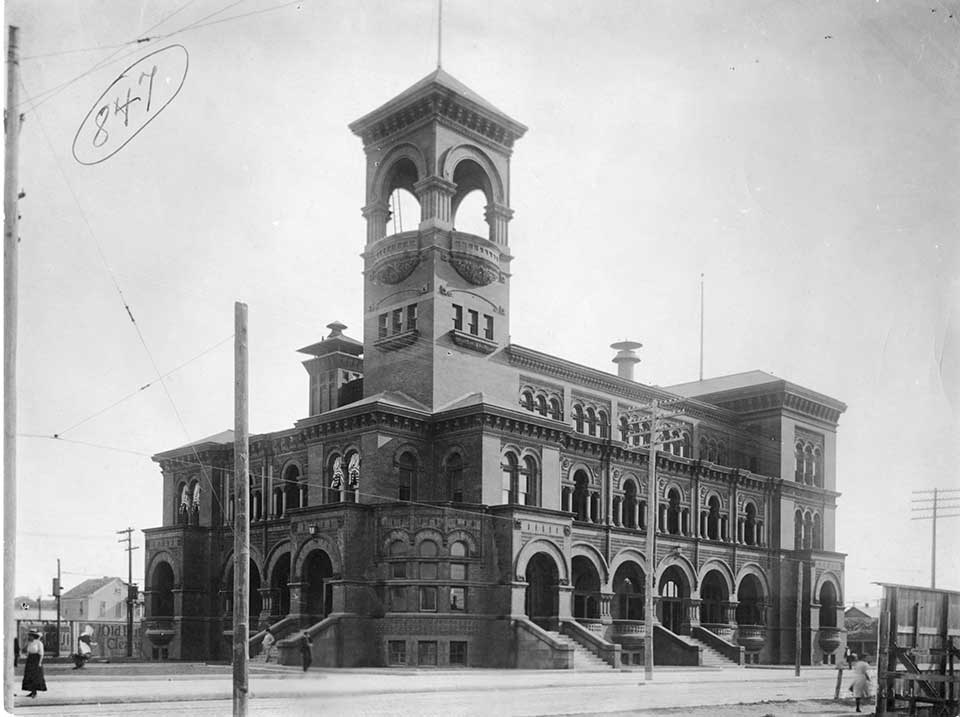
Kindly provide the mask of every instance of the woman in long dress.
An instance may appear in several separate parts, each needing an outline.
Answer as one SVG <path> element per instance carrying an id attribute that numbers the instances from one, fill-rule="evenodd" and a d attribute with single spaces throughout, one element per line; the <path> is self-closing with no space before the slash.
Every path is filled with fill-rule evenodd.
<path id="1" fill-rule="evenodd" d="M 861 712 L 861 700 L 870 697 L 870 686 L 869 665 L 864 659 L 858 659 L 855 654 L 851 656 L 855 661 L 852 670 L 853 670 L 854 680 L 851 687 L 856 704 L 856 712 Z"/>
<path id="2" fill-rule="evenodd" d="M 29 641 L 25 650 L 27 656 L 22 683 L 22 689 L 29 692 L 28 697 L 36 698 L 37 691 L 47 691 L 42 664 L 44 653 L 43 645 L 38 632 L 30 631 L 28 635 Z"/>

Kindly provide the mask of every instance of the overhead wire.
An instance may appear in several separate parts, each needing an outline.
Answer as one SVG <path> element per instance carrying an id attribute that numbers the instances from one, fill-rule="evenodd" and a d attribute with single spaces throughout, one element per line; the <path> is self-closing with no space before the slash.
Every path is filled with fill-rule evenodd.
<path id="1" fill-rule="evenodd" d="M 72 430 L 105 413 L 154 385 L 155 381 L 152 380 L 105 407 L 93 413 L 81 420 L 56 433 L 52 434 L 54 438 L 62 437 L 64 433 Z M 161 378 L 166 378 L 170 376 L 211 352 L 234 337 L 230 335 L 183 363 L 164 374 Z"/>

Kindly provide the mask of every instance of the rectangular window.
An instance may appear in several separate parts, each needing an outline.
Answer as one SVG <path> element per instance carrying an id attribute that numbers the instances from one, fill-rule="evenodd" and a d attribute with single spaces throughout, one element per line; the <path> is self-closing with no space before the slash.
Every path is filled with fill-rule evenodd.
<path id="1" fill-rule="evenodd" d="M 385 338 L 388 334 L 388 315 L 386 313 L 378 315 L 378 338 Z"/>
<path id="2" fill-rule="evenodd" d="M 467 666 L 467 642 L 463 641 L 451 641 L 449 645 L 449 664 L 454 665 Z"/>
<path id="3" fill-rule="evenodd" d="M 474 335 L 478 335 L 479 331 L 479 313 L 474 310 L 468 310 L 469 318 L 469 325 L 468 329 L 470 333 Z"/>
<path id="4" fill-rule="evenodd" d="M 453 328 L 458 331 L 463 331 L 463 307 L 459 305 L 454 304 L 453 307 L 454 312 L 453 321 Z"/>
<path id="5" fill-rule="evenodd" d="M 115 617 L 121 617 L 123 616 L 122 611 L 123 607 L 123 603 L 118 602 L 115 606 Z"/>
<path id="6" fill-rule="evenodd" d="M 437 666 L 437 641 L 418 641 L 418 664 L 422 666 Z"/>
<path id="7" fill-rule="evenodd" d="M 461 587 L 450 587 L 450 602 L 449 609 L 452 611 L 465 611 L 465 588 Z"/>
<path id="8" fill-rule="evenodd" d="M 104 601 L 100 601 L 100 615 L 101 617 L 106 615 L 107 611 L 107 603 Z"/>
<path id="9" fill-rule="evenodd" d="M 431 611 L 435 612 L 437 609 L 437 588 L 434 587 L 423 586 L 419 588 L 420 600 L 420 611 Z"/>
<path id="10" fill-rule="evenodd" d="M 391 573 L 393 578 L 406 578 L 406 562 L 396 562 L 392 564 L 392 569 Z"/>
<path id="11" fill-rule="evenodd" d="M 493 317 L 489 315 L 484 315 L 485 326 L 484 331 L 484 338 L 490 340 L 494 340 Z"/>
<path id="12" fill-rule="evenodd" d="M 466 580 L 466 574 L 467 568 L 466 564 L 458 563 L 451 563 L 450 568 L 450 579 L 459 581 Z"/>
<path id="13" fill-rule="evenodd" d="M 393 612 L 403 612 L 407 610 L 406 593 L 406 587 L 390 587 L 390 607 Z"/>
<path id="14" fill-rule="evenodd" d="M 418 308 L 417 304 L 407 305 L 407 330 L 414 330 L 417 328 Z"/>
<path id="15" fill-rule="evenodd" d="M 433 580 L 437 579 L 437 563 L 420 563 L 420 580 Z"/>
<path id="16" fill-rule="evenodd" d="M 402 640 L 392 640 L 388 642 L 388 664 L 393 665 L 406 665 L 406 642 Z"/>
<path id="17" fill-rule="evenodd" d="M 395 309 L 392 313 L 392 330 L 394 333 L 398 333 L 402 331 L 403 309 Z"/>

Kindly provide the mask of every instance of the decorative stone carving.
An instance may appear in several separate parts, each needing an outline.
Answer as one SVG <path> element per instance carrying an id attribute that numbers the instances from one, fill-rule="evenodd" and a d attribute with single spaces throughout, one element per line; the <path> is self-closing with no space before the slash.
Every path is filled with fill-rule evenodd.
<path id="1" fill-rule="evenodd" d="M 500 269 L 491 263 L 477 257 L 469 257 L 451 254 L 450 263 L 461 277 L 476 286 L 485 286 L 500 278 Z"/>
<path id="2" fill-rule="evenodd" d="M 374 270 L 374 280 L 378 283 L 391 285 L 399 283 L 409 277 L 420 261 L 419 255 L 411 257 L 403 256 L 389 259 L 377 266 Z"/>

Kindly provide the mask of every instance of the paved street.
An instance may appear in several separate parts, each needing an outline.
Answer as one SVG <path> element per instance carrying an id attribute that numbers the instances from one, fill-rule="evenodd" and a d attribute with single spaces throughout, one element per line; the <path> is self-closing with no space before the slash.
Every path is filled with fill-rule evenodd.
<path id="1" fill-rule="evenodd" d="M 645 684 L 642 671 L 601 673 L 549 671 L 373 669 L 357 670 L 313 670 L 305 674 L 297 668 L 256 665 L 251 668 L 250 715 L 269 715 L 531 715 L 692 714 L 703 715 L 828 715 L 852 713 L 852 705 L 831 702 L 836 678 L 834 670 L 812 668 L 795 678 L 792 669 L 708 669 L 658 668 L 653 681 Z M 172 715 L 188 709 L 192 715 L 230 715 L 232 678 L 229 666 L 153 665 L 91 665 L 82 672 L 73 672 L 68 666 L 50 665 L 47 669 L 48 693 L 41 693 L 35 700 L 17 695 L 15 713 L 27 715 Z M 702 711 L 694 708 L 706 705 L 715 705 Z M 757 704 L 749 708 L 741 703 Z"/>

